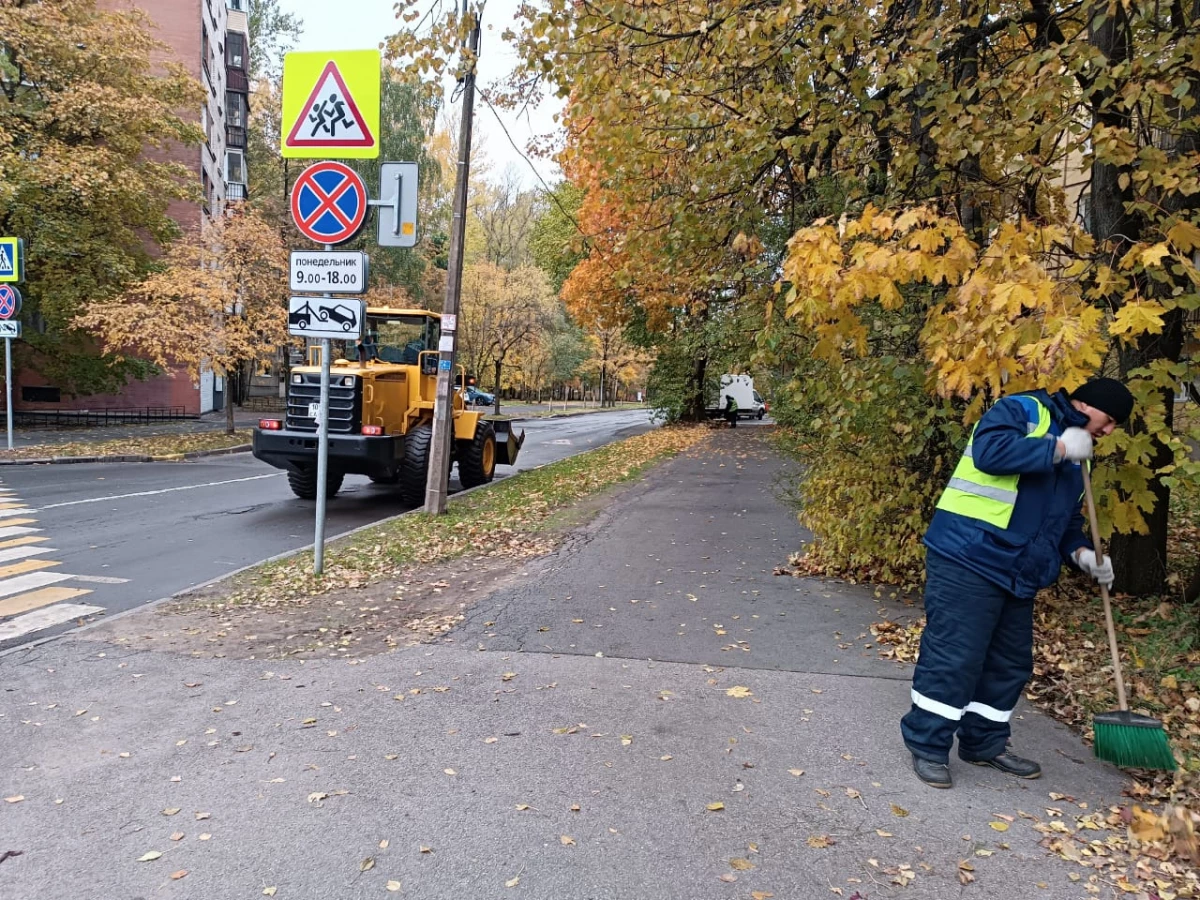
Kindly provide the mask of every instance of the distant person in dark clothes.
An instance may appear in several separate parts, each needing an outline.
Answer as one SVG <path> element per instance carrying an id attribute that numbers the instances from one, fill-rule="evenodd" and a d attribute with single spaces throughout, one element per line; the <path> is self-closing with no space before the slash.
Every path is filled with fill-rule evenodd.
<path id="1" fill-rule="evenodd" d="M 737 422 L 738 405 L 732 394 L 726 394 L 726 403 L 724 409 L 724 416 L 726 420 L 731 428 L 736 428 Z"/>

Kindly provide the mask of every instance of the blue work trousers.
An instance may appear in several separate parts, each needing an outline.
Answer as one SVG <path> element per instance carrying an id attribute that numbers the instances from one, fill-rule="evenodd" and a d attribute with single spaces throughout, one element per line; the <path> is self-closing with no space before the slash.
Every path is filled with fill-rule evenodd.
<path id="1" fill-rule="evenodd" d="M 959 739 L 959 756 L 966 760 L 988 760 L 1005 751 L 1013 710 L 1032 671 L 1033 598 L 1021 599 L 948 558 L 928 550 L 926 565 L 925 607 L 927 619 L 912 685 L 912 708 L 901 720 L 903 741 L 914 755 L 939 763 L 947 763 L 956 732 Z"/>

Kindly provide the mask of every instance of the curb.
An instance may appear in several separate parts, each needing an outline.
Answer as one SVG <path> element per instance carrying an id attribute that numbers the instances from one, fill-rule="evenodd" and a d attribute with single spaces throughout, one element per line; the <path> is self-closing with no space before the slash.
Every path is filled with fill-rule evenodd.
<path id="1" fill-rule="evenodd" d="M 98 614 L 90 621 L 61 632 L 8 648 L 0 651 L 0 660 L 22 651 L 31 651 L 44 644 L 81 634 L 104 625 L 163 605 L 232 578 L 246 571 L 265 565 L 290 558 L 314 550 L 314 542 L 241 567 L 171 594 L 110 615 Z M 371 528 L 382 526 L 406 516 L 423 513 L 423 507 L 416 507 L 374 522 L 364 524 L 331 537 L 327 536 L 325 541 L 326 547 L 335 541 L 339 541 Z M 496 481 L 459 491 L 448 497 L 448 503 L 474 492 L 489 489 Z M 200 451 L 210 453 L 214 451 Z"/>
<path id="2" fill-rule="evenodd" d="M 157 455 L 66 456 L 17 459 L 12 460 L 0 459 L 0 466 L 19 466 L 61 464 L 173 462 L 186 461 L 208 457 L 228 455 L 252 451 L 252 444 L 240 444 L 233 447 L 182 453 Z"/>

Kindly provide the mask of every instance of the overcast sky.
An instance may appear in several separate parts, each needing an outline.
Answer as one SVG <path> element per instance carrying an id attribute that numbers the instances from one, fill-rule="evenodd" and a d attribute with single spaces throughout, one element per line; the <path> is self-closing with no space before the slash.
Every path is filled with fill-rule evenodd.
<path id="1" fill-rule="evenodd" d="M 381 40 L 399 30 L 392 0 L 344 0 L 340 3 L 327 0 L 279 0 L 282 10 L 295 13 L 304 20 L 304 31 L 296 50 L 313 51 L 376 48 Z M 487 104 L 476 102 L 475 143 L 486 151 L 497 174 L 510 164 L 517 168 L 526 187 L 539 186 L 538 178 L 523 156 L 530 138 L 557 130 L 552 116 L 559 108 L 557 101 L 550 100 L 532 113 L 518 118 L 514 114 L 499 110 L 505 126 L 519 150 L 512 147 Z M 481 48 L 479 82 L 486 85 L 503 78 L 515 65 L 515 55 L 499 36 L 512 21 L 520 0 L 487 0 Z M 533 158 L 533 164 L 544 179 L 550 184 L 559 177 L 557 167 L 551 162 Z M 457 130 L 462 104 L 455 102 L 449 110 L 453 127 Z"/>

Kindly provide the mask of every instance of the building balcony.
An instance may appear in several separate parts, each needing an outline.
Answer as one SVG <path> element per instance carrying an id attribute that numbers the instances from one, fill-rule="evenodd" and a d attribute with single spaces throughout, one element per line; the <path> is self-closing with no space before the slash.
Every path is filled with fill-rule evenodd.
<path id="1" fill-rule="evenodd" d="M 234 182 L 230 182 L 226 184 L 226 202 L 241 202 L 248 200 L 248 190 L 247 185 Z"/>
<path id="2" fill-rule="evenodd" d="M 230 148 L 245 148 L 247 143 L 247 133 L 245 128 L 231 125 L 225 125 L 226 141 L 226 146 Z"/>

